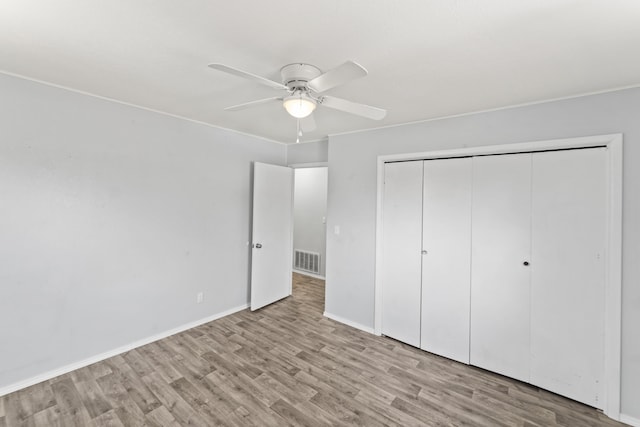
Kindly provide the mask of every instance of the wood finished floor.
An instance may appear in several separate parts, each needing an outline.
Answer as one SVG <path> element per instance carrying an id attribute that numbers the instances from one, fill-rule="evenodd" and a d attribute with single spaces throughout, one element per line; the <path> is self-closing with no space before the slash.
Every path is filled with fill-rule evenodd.
<path id="1" fill-rule="evenodd" d="M 393 425 L 408 426 L 611 426 L 620 425 L 591 408 L 520 382 L 441 358 L 386 338 L 373 336 L 323 317 L 324 282 L 295 274 L 293 296 L 256 312 L 243 311 L 0 398 L 0 426 L 215 426 L 285 426 L 350 425 L 373 426 Z"/>

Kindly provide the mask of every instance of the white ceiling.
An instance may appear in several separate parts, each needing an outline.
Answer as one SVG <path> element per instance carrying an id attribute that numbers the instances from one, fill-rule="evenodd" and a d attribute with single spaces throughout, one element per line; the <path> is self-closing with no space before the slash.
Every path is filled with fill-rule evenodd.
<path id="1" fill-rule="evenodd" d="M 316 110 L 317 131 L 303 135 L 303 141 L 316 140 L 335 134 L 613 89 L 640 85 L 640 0 L 272 0 L 268 1 L 250 0 L 0 0 L 0 70 L 286 143 L 295 141 L 296 122 L 276 103 L 236 112 L 224 112 L 223 107 L 281 94 L 273 89 L 207 68 L 208 63 L 219 62 L 279 81 L 279 68 L 293 62 L 308 62 L 326 71 L 351 58 L 369 70 L 369 76 L 331 90 L 328 94 L 388 109 L 388 116 L 380 123 L 326 108 Z"/>

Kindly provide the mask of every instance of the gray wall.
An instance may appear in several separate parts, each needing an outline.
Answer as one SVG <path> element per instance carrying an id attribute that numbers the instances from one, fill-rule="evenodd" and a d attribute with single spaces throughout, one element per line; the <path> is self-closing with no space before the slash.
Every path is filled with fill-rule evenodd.
<path id="1" fill-rule="evenodd" d="M 326 312 L 372 329 L 374 321 L 374 282 L 376 191 L 376 160 L 379 155 L 554 139 L 614 133 L 624 133 L 623 291 L 622 388 L 622 412 L 636 418 L 640 416 L 640 312 L 640 197 L 640 88 L 616 92 L 408 125 L 346 135 L 329 137 L 329 171 Z M 333 234 L 334 226 L 340 226 L 340 235 Z"/>
<path id="2" fill-rule="evenodd" d="M 294 249 L 302 250 L 320 253 L 320 270 L 319 275 L 325 276 L 326 244 L 326 228 L 322 218 L 326 218 L 327 196 L 327 167 L 318 167 L 314 168 L 301 168 L 295 169 L 294 212 Z"/>
<path id="3" fill-rule="evenodd" d="M 287 164 L 290 165 L 308 163 L 327 162 L 328 156 L 328 141 L 324 140 L 325 141 L 320 141 L 295 144 L 289 144 L 287 147 Z"/>
<path id="4" fill-rule="evenodd" d="M 285 164 L 286 146 L 211 127 L 0 74 L 0 274 L 0 388 L 185 324 L 244 305 L 249 302 L 249 254 L 251 161 Z M 204 302 L 196 305 L 196 293 L 204 291 Z"/>

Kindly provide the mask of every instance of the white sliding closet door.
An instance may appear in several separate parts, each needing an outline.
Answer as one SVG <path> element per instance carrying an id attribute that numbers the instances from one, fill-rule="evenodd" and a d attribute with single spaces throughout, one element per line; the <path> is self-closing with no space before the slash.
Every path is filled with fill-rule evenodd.
<path id="1" fill-rule="evenodd" d="M 531 202 L 531 153 L 476 157 L 473 161 L 472 247 L 472 268 L 470 356 L 471 364 L 521 380 L 529 382 L 530 334 L 529 311 L 530 301 L 530 266 L 524 264 L 530 262 Z"/>
<path id="2" fill-rule="evenodd" d="M 531 343 L 531 383 L 595 407 L 603 408 L 602 393 L 604 358 L 604 307 L 605 289 L 604 253 L 606 234 L 606 157 L 604 148 L 595 148 L 533 154 L 532 210 L 532 236 Z"/>
<path id="3" fill-rule="evenodd" d="M 422 279 L 422 308 L 421 349 L 465 363 L 469 363 L 470 276 L 471 251 L 471 214 L 472 158 L 428 160 L 424 164 L 423 217 L 423 248 L 426 252 L 423 256 Z"/>
<path id="4" fill-rule="evenodd" d="M 383 215 L 384 220 L 383 231 L 382 302 L 382 334 L 417 347 L 420 345 L 421 259 L 423 161 L 385 163 L 385 173 Z"/>

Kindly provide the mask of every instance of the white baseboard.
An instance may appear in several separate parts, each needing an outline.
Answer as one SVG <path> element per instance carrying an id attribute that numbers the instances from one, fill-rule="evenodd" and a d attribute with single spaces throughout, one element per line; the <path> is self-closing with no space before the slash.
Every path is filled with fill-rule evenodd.
<path id="1" fill-rule="evenodd" d="M 296 269 L 292 269 L 293 272 L 296 273 L 307 276 L 322 280 L 325 280 L 325 276 L 316 275 L 316 274 L 305 271 L 298 270 Z"/>
<path id="2" fill-rule="evenodd" d="M 640 427 L 640 419 L 638 418 L 632 417 L 625 414 L 620 414 L 620 418 L 619 421 L 626 424 L 636 427 Z"/>
<path id="3" fill-rule="evenodd" d="M 248 308 L 250 304 L 245 304 L 183 325 L 108 351 L 43 373 L 21 381 L 0 388 L 0 396 L 2 396 L 39 383 L 87 366 L 145 345 L 198 326 L 221 318 L 234 313 Z"/>
<path id="4" fill-rule="evenodd" d="M 325 311 L 323 314 L 326 317 L 336 321 L 347 325 L 371 334 L 374 334 L 374 328 L 363 325 L 333 314 L 329 313 Z"/>

